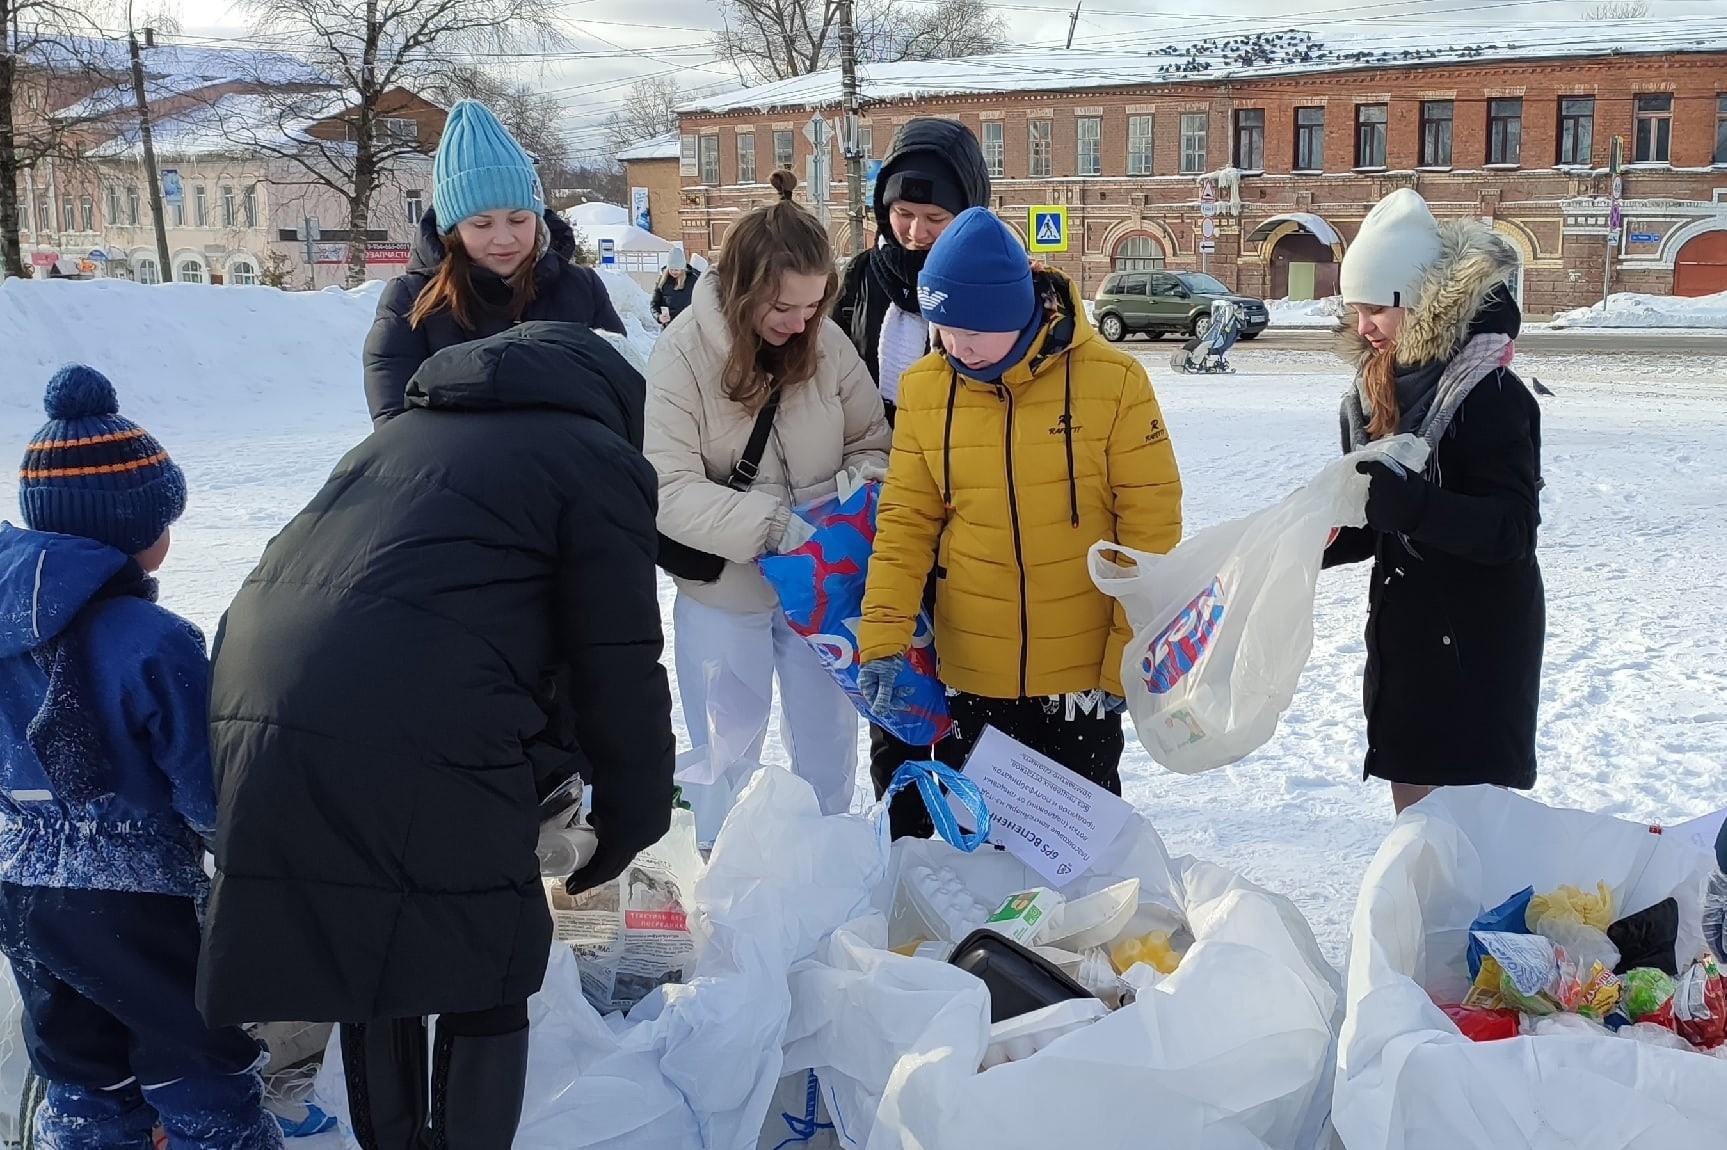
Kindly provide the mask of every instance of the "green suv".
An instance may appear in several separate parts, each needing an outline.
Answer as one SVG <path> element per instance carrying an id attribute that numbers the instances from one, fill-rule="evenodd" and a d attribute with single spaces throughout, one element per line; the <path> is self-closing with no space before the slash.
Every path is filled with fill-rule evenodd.
<path id="1" fill-rule="evenodd" d="M 1144 333 L 1155 340 L 1167 334 L 1200 335 L 1207 329 L 1212 302 L 1224 298 L 1238 305 L 1242 312 L 1241 339 L 1255 339 L 1269 324 L 1269 311 L 1262 300 L 1237 294 L 1211 275 L 1193 272 L 1127 271 L 1108 275 L 1093 300 L 1096 326 L 1106 339 L 1116 343 L 1132 333 Z"/>

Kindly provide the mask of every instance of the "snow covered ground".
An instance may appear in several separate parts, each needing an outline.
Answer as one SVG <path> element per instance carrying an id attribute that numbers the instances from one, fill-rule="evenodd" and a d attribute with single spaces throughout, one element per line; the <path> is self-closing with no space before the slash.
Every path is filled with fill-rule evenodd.
<path id="1" fill-rule="evenodd" d="M 1649 355 L 1543 358 L 1521 363 L 1557 393 L 1544 403 L 1546 495 L 1542 555 L 1549 593 L 1549 634 L 1542 718 L 1540 799 L 1650 820 L 1677 821 L 1727 804 L 1727 591 L 1719 577 L 1727 530 L 1727 359 Z M 83 358 L 113 373 L 125 408 L 154 432 L 187 470 L 193 498 L 163 577 L 164 601 L 210 631 L 269 538 L 305 503 L 340 456 L 369 430 L 359 378 L 359 348 L 374 304 L 370 294 L 283 295 L 263 289 L 46 282 L 0 288 L 0 452 L 19 452 L 40 421 L 40 389 L 59 362 Z M 1297 900 L 1333 961 L 1340 961 L 1361 874 L 1392 820 L 1386 787 L 1359 780 L 1363 738 L 1359 706 L 1367 569 L 1329 572 L 1320 583 L 1316 648 L 1298 699 L 1273 742 L 1242 765 L 1191 778 L 1162 773 L 1130 739 L 1126 791 L 1173 847 L 1228 865 Z M 1336 452 L 1336 402 L 1347 381 L 1340 365 L 1324 353 L 1237 348 L 1234 377 L 1175 378 L 1157 350 L 1128 346 L 1142 354 L 1159 390 L 1186 480 L 1188 522 L 1197 528 L 1278 500 Z M 15 472 L 0 468 L 0 513 L 15 515 Z"/>
<path id="2" fill-rule="evenodd" d="M 1625 328 L 1640 329 L 1663 328 L 1721 329 L 1727 339 L 1727 292 L 1695 298 L 1631 293 L 1612 294 L 1605 309 L 1600 304 L 1559 314 L 1547 325 L 1553 328 Z"/>
<path id="3" fill-rule="evenodd" d="M 1341 299 L 1335 296 L 1316 300 L 1298 300 L 1282 299 L 1265 301 L 1270 313 L 1270 326 L 1274 328 L 1312 328 L 1329 329 L 1337 326 L 1343 311 Z"/>

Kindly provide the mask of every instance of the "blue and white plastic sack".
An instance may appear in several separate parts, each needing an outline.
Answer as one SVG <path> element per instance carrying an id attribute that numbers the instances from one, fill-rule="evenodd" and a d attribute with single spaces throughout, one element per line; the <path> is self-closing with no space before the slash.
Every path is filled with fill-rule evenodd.
<path id="1" fill-rule="evenodd" d="M 895 686 L 905 691 L 903 708 L 885 719 L 872 714 L 858 691 L 857 625 L 861 618 L 868 567 L 873 548 L 881 483 L 869 480 L 843 500 L 834 495 L 797 509 L 797 514 L 816 528 L 813 538 L 790 553 L 762 556 L 756 563 L 779 600 L 790 627 L 805 638 L 862 715 L 909 744 L 927 747 L 946 735 L 950 726 L 945 691 L 938 679 L 932 627 L 927 612 L 920 612 L 907 664 Z"/>
<path id="2" fill-rule="evenodd" d="M 1136 814 L 1095 867 L 1064 891 L 1071 900 L 1137 878 L 1139 904 L 1130 935 L 1148 922 L 1182 918 L 1196 939 L 1179 969 L 1112 1014 L 1063 1034 L 1029 1058 L 979 1071 L 991 1037 L 988 993 L 976 978 L 942 961 L 902 956 L 888 949 L 897 875 L 909 865 L 951 869 L 987 905 L 1042 883 L 1034 872 L 1003 851 L 964 852 L 938 840 L 902 839 L 895 843 L 889 872 L 869 893 L 874 911 L 835 932 L 816 958 L 794 967 L 785 1069 L 814 1068 L 839 1142 L 850 1150 L 925 1150 L 982 1146 L 994 1150 L 1048 1150 L 1052 1147 L 1180 1146 L 1222 1150 L 1313 1150 L 1326 1144 L 1342 989 L 1295 906 L 1219 867 L 1187 858 L 1171 860 L 1152 825 Z"/>
<path id="3" fill-rule="evenodd" d="M 1599 880 L 1610 885 L 1620 917 L 1674 896 L 1680 909 L 1679 957 L 1682 964 L 1701 950 L 1701 900 L 1714 860 L 1683 839 L 1602 814 L 1553 808 L 1496 787 L 1443 788 L 1403 813 L 1368 869 L 1352 925 L 1347 1001 L 1334 1110 L 1336 1128 L 1347 1145 L 1394 1150 L 1646 1150 L 1727 1145 L 1727 1060 L 1707 1054 L 1652 1047 L 1619 1036 L 1552 1032 L 1482 1043 L 1464 1037 L 1436 1003 L 1459 1003 L 1468 987 L 1465 955 L 1472 919 L 1527 886 L 1542 892 L 1566 883 L 1592 890 Z"/>
<path id="4" fill-rule="evenodd" d="M 1364 526 L 1368 481 L 1355 467 L 1364 458 L 1389 458 L 1418 472 L 1426 461 L 1427 445 L 1413 436 L 1398 436 L 1332 462 L 1308 484 L 1273 507 L 1196 532 L 1165 556 L 1141 552 L 1103 541 L 1093 546 L 1089 557 L 1093 580 L 1104 593 L 1120 600 L 1135 631 L 1123 654 L 1121 677 L 1138 738 L 1156 762 L 1177 773 L 1199 773 L 1238 761 L 1268 741 L 1291 702 L 1312 647 L 1315 587 L 1332 528 Z M 1104 557 L 1113 551 L 1134 561 L 1128 569 Z"/>

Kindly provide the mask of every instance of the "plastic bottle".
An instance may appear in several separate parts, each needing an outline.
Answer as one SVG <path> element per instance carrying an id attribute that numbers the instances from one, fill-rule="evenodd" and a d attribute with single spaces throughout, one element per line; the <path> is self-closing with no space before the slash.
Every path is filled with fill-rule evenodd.
<path id="1" fill-rule="evenodd" d="M 594 855 L 598 841 L 597 832 L 582 823 L 566 827 L 542 826 L 536 846 L 540 876 L 550 878 L 567 878 L 583 867 Z"/>

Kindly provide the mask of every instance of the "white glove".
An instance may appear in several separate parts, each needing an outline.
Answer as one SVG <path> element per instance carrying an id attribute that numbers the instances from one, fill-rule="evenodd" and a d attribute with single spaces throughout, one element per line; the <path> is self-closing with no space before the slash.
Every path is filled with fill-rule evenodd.
<path id="1" fill-rule="evenodd" d="M 776 547 L 777 553 L 786 554 L 796 550 L 812 539 L 815 532 L 814 526 L 792 512 L 788 518 L 786 526 Z"/>
<path id="2" fill-rule="evenodd" d="M 874 463 L 863 463 L 854 467 L 840 471 L 836 476 L 836 485 L 839 499 L 842 503 L 850 499 L 853 493 L 866 483 L 872 481 L 884 481 L 887 475 L 887 467 Z"/>

